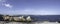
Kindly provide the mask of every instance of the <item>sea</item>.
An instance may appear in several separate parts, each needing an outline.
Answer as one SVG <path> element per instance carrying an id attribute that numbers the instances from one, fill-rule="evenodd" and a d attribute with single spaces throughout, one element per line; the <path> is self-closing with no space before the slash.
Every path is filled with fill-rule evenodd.
<path id="1" fill-rule="evenodd" d="M 28 16 L 32 16 L 31 17 L 33 21 L 34 22 L 8 22 L 0 21 L 0 24 L 60 24 L 60 23 L 57 22 L 60 21 L 60 15 L 30 15 Z M 0 19 L 2 19 L 1 16 Z M 25 18 L 27 17 L 26 15 Z M 19 16 L 20 16 L 20 15 L 19 14 Z"/>

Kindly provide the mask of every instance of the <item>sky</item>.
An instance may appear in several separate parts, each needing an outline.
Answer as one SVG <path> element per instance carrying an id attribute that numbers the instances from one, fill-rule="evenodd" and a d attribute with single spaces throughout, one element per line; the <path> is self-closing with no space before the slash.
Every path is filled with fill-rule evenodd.
<path id="1" fill-rule="evenodd" d="M 60 0 L 0 0 L 0 14 L 4 14 L 15 15 L 21 14 L 32 15 L 60 15 Z"/>

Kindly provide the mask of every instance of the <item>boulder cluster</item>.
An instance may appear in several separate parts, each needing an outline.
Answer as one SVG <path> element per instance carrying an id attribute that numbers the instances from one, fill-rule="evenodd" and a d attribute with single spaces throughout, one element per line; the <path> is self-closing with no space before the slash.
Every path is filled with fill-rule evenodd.
<path id="1" fill-rule="evenodd" d="M 18 16 L 3 16 L 4 21 L 31 21 L 32 19 L 30 17 L 29 15 L 27 18 L 24 18 L 24 16 L 16 17 Z"/>

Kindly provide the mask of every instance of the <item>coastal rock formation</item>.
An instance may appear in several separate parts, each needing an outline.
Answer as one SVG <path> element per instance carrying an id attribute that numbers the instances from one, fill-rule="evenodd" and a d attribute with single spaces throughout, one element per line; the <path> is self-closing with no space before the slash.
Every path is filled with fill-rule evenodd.
<path id="1" fill-rule="evenodd" d="M 32 21 L 31 17 L 29 16 L 26 18 L 24 18 L 24 16 L 17 17 L 15 16 L 3 16 L 4 21 Z"/>

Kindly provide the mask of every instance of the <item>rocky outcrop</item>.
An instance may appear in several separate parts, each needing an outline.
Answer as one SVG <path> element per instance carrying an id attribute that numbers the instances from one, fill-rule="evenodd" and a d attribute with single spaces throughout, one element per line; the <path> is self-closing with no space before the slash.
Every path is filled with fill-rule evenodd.
<path id="1" fill-rule="evenodd" d="M 16 17 L 10 16 L 3 16 L 4 21 L 31 21 L 32 20 L 30 16 L 28 16 L 25 20 L 24 16 L 18 17 L 14 16 Z"/>

